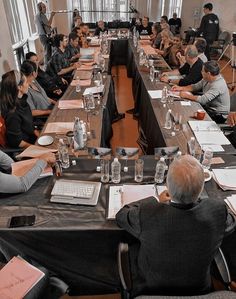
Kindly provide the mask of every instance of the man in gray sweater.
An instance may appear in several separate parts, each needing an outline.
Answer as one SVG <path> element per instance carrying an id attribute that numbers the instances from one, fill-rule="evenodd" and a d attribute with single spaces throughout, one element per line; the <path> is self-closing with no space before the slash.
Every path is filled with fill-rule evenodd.
<path id="1" fill-rule="evenodd" d="M 212 119 L 218 123 L 224 123 L 226 120 L 230 110 L 230 97 L 227 85 L 224 79 L 220 74 L 220 69 L 218 63 L 215 61 L 209 61 L 203 64 L 202 73 L 203 79 L 197 83 L 192 85 L 184 86 L 175 86 L 171 89 L 175 91 L 180 91 L 180 96 L 185 99 L 198 102 L 203 106 Z M 191 92 L 199 92 L 201 91 L 204 93 L 201 95 L 195 95 Z"/>

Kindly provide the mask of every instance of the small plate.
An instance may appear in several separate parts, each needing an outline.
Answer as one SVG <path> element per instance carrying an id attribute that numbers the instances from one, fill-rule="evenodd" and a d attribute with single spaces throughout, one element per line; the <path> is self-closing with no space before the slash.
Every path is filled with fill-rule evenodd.
<path id="1" fill-rule="evenodd" d="M 207 169 L 204 169 L 204 181 L 207 182 L 211 180 L 212 176 L 212 172 Z"/>
<path id="2" fill-rule="evenodd" d="M 52 136 L 46 135 L 42 136 L 38 139 L 38 144 L 42 146 L 46 146 L 52 144 L 54 140 Z"/>

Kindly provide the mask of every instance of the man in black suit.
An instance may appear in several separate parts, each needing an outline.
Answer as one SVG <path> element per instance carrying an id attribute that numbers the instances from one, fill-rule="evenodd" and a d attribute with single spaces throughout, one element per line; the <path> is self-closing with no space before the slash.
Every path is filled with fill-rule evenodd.
<path id="1" fill-rule="evenodd" d="M 224 201 L 218 201 L 211 199 L 199 201 L 199 196 L 202 191 L 204 183 L 204 174 L 201 166 L 197 160 L 191 156 L 182 156 L 172 162 L 167 175 L 167 185 L 169 197 L 166 196 L 167 192 L 161 194 L 158 201 L 155 197 L 150 197 L 130 204 L 123 207 L 118 213 L 116 217 L 118 225 L 127 231 L 139 241 L 138 246 L 131 246 L 130 252 L 131 262 L 131 269 L 133 281 L 133 295 L 146 294 L 153 294 L 186 295 L 208 293 L 211 289 L 210 266 L 216 252 L 222 242 L 226 229 L 233 229 L 234 225 L 233 217 L 227 211 Z"/>

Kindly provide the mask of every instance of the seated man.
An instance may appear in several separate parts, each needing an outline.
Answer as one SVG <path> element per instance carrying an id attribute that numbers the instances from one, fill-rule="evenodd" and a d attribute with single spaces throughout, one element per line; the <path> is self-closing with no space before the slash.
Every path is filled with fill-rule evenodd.
<path id="1" fill-rule="evenodd" d="M 162 74 L 161 81 L 170 83 L 177 84 L 180 86 L 185 86 L 199 82 L 202 78 L 202 76 L 201 72 L 203 63 L 201 59 L 198 56 L 198 52 L 195 46 L 193 45 L 189 45 L 185 50 L 185 56 L 186 62 L 183 66 L 178 69 L 172 70 L 174 71 L 165 72 Z M 171 79 L 167 77 L 171 75 L 185 75 L 185 77 L 181 79 Z"/>
<path id="2" fill-rule="evenodd" d="M 174 86 L 172 89 L 175 91 L 181 91 L 179 95 L 183 98 L 198 102 L 203 105 L 207 112 L 213 120 L 219 123 L 224 123 L 226 120 L 230 110 L 230 97 L 227 85 L 224 79 L 220 74 L 220 69 L 218 63 L 215 61 L 210 61 L 203 64 L 202 73 L 203 79 L 199 82 L 195 84 L 186 86 Z M 194 95 L 190 92 L 198 92 L 203 90 L 203 95 L 199 96 L 198 95 Z"/>
<path id="3" fill-rule="evenodd" d="M 173 14 L 173 18 L 170 18 L 168 24 L 169 22 L 170 28 L 170 29 L 174 35 L 179 34 L 180 34 L 180 30 L 182 25 L 181 19 L 177 17 L 177 13 L 174 12 Z"/>
<path id="4" fill-rule="evenodd" d="M 180 36 L 176 34 L 172 40 L 173 45 L 172 46 L 170 49 L 168 58 L 168 62 L 169 66 L 174 67 L 176 67 L 175 68 L 180 66 L 180 63 L 177 57 L 178 53 L 179 54 L 182 56 L 183 53 L 184 55 L 184 52 L 182 44 L 182 40 Z"/>
<path id="5" fill-rule="evenodd" d="M 72 62 L 74 62 L 78 60 L 80 56 L 79 51 L 79 38 L 75 32 L 71 32 L 69 35 L 69 42 L 67 46 L 65 51 L 66 53 L 67 58 Z"/>
<path id="6" fill-rule="evenodd" d="M 104 33 L 104 32 L 108 32 L 108 29 L 106 28 L 103 20 L 99 20 L 101 21 L 98 21 L 98 27 L 95 29 L 94 36 L 99 36 L 101 32 Z"/>
<path id="7" fill-rule="evenodd" d="M 142 24 L 141 25 L 137 27 L 137 31 L 138 31 L 140 35 L 151 35 L 152 33 L 152 28 L 149 24 L 149 18 L 147 17 L 143 17 L 142 22 Z"/>
<path id="8" fill-rule="evenodd" d="M 210 266 L 218 249 L 222 242 L 226 230 L 233 230 L 234 226 L 234 218 L 227 211 L 224 201 L 209 199 L 200 201 L 199 198 L 204 186 L 204 175 L 202 167 L 196 159 L 191 156 L 187 155 L 174 160 L 170 166 L 167 177 L 168 197 L 166 192 L 162 193 L 158 200 L 154 197 L 149 197 L 125 206 L 117 213 L 116 218 L 118 225 L 127 231 L 139 241 L 138 247 L 131 246 L 130 250 L 131 264 L 131 270 L 133 281 L 133 295 L 136 296 L 140 294 L 153 294 L 184 295 L 201 294 L 209 292 L 211 288 Z"/>
<path id="9" fill-rule="evenodd" d="M 47 72 L 52 76 L 56 74 L 70 82 L 72 79 L 72 72 L 79 67 L 80 63 L 71 63 L 67 57 L 66 54 L 65 50 L 68 43 L 68 39 L 65 35 L 61 34 L 57 34 L 54 38 L 54 44 L 56 48 L 56 49 L 49 62 L 47 66 Z"/>
<path id="10" fill-rule="evenodd" d="M 39 61 L 37 54 L 33 52 L 28 52 L 25 57 L 27 61 L 28 60 L 35 63 L 37 65 L 38 69 L 36 81 L 40 84 L 45 91 L 48 97 L 52 98 L 53 99 L 58 99 L 62 96 L 66 89 L 67 89 L 68 85 L 67 81 L 60 77 L 55 75 L 56 76 L 51 76 L 46 72 L 40 68 Z"/>

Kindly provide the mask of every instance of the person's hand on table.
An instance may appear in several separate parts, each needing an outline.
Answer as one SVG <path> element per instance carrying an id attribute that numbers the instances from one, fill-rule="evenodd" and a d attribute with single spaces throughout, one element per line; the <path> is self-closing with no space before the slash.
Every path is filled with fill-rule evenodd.
<path id="1" fill-rule="evenodd" d="M 73 64 L 74 69 L 76 69 L 80 67 L 81 65 L 81 63 L 79 62 L 77 62 Z"/>
<path id="2" fill-rule="evenodd" d="M 192 93 L 188 91 L 180 91 L 180 94 L 179 94 L 181 98 L 186 99 L 191 99 L 190 96 L 192 96 Z"/>
<path id="3" fill-rule="evenodd" d="M 162 82 L 169 83 L 169 78 L 167 74 L 163 75 L 163 73 L 161 77 L 160 78 L 161 83 Z"/>
<path id="4" fill-rule="evenodd" d="M 182 91 L 183 89 L 181 86 L 175 85 L 173 86 L 172 86 L 171 90 L 174 91 Z"/>
<path id="5" fill-rule="evenodd" d="M 40 159 L 46 161 L 46 162 L 49 166 L 53 166 L 55 164 L 56 160 L 55 154 L 54 154 L 50 152 L 48 153 L 42 154 L 42 155 L 38 157 Z"/>
<path id="6" fill-rule="evenodd" d="M 62 78 L 61 79 L 63 84 L 68 85 L 68 81 L 66 79 Z"/>
<path id="7" fill-rule="evenodd" d="M 236 124 L 236 112 L 230 112 L 227 119 L 227 123 L 231 126 L 235 126 Z"/>
<path id="8" fill-rule="evenodd" d="M 165 190 L 159 194 L 158 197 L 158 201 L 162 203 L 163 203 L 167 202 L 171 200 L 170 196 L 168 192 L 168 190 Z"/>

